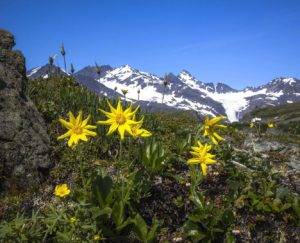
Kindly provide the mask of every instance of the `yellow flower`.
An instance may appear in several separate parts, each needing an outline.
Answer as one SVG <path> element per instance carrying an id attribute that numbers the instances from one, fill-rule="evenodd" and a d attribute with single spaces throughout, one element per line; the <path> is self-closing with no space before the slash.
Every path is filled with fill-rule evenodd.
<path id="1" fill-rule="evenodd" d="M 270 122 L 267 124 L 269 128 L 274 128 L 275 127 L 274 123 Z"/>
<path id="2" fill-rule="evenodd" d="M 143 119 L 145 118 L 143 118 L 138 122 L 140 123 L 131 126 L 131 128 L 132 134 L 134 138 L 141 137 L 148 137 L 152 136 L 152 133 L 145 129 L 143 129 L 141 128 L 143 123 Z M 133 116 L 133 120 L 135 120 L 135 116 Z"/>
<path id="3" fill-rule="evenodd" d="M 75 217 L 71 217 L 70 220 L 71 225 L 72 224 L 76 222 L 77 220 L 77 218 Z"/>
<path id="4" fill-rule="evenodd" d="M 249 125 L 250 128 L 253 128 L 254 127 L 254 123 L 252 121 Z"/>
<path id="5" fill-rule="evenodd" d="M 60 197 L 64 197 L 70 194 L 70 189 L 69 189 L 67 184 L 59 184 L 61 185 L 57 185 L 55 188 L 54 195 Z"/>
<path id="6" fill-rule="evenodd" d="M 123 140 L 125 132 L 127 132 L 132 136 L 133 136 L 132 129 L 131 131 L 132 126 L 138 124 L 139 122 L 133 120 L 132 118 L 137 111 L 139 107 L 137 107 L 133 112 L 132 109 L 132 103 L 124 112 L 121 103 L 121 101 L 119 100 L 116 108 L 115 108 L 107 101 L 110 108 L 110 112 L 106 112 L 106 111 L 100 109 L 100 111 L 106 115 L 108 119 L 108 120 L 103 121 L 99 121 L 96 123 L 106 125 L 110 125 L 107 135 L 111 135 L 114 131 L 118 130 L 121 140 Z"/>
<path id="7" fill-rule="evenodd" d="M 218 141 L 224 140 L 224 138 L 223 138 L 216 132 L 216 128 L 226 128 L 227 126 L 219 124 L 218 124 L 221 120 L 225 118 L 224 116 L 218 116 L 211 119 L 210 120 L 207 116 L 205 119 L 203 127 L 204 131 L 203 134 L 204 136 L 208 136 L 212 141 L 214 144 L 218 144 Z"/>
<path id="8" fill-rule="evenodd" d="M 69 117 L 69 121 L 67 121 L 63 119 L 59 119 L 59 120 L 62 125 L 63 126 L 69 130 L 66 133 L 62 135 L 57 138 L 58 140 L 70 137 L 68 142 L 68 146 L 71 147 L 75 146 L 78 144 L 79 140 L 88 141 L 88 136 L 92 136 L 93 137 L 97 135 L 97 133 L 93 131 L 90 131 L 90 129 L 96 129 L 96 126 L 88 125 L 88 122 L 90 118 L 90 116 L 89 116 L 84 120 L 82 120 L 82 112 L 81 110 L 76 118 L 75 118 L 72 112 L 68 113 Z"/>
<path id="9" fill-rule="evenodd" d="M 94 238 L 92 238 L 96 241 L 102 240 L 101 239 L 101 238 L 99 234 L 94 235 Z"/>
<path id="10" fill-rule="evenodd" d="M 198 143 L 197 141 L 198 146 L 194 146 L 190 152 L 194 157 L 188 160 L 187 163 L 190 164 L 200 164 L 201 166 L 202 171 L 203 175 L 206 175 L 207 173 L 207 166 L 216 162 L 216 160 L 212 159 L 216 156 L 208 152 L 211 150 L 212 146 L 207 144 L 203 145 L 198 141 Z"/>

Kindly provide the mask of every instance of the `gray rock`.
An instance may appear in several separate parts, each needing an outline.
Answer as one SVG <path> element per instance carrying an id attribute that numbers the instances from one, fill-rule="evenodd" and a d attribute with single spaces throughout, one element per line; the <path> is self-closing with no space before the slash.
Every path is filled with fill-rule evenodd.
<path id="1" fill-rule="evenodd" d="M 1 187 L 7 189 L 11 187 L 24 188 L 39 184 L 40 179 L 51 169 L 51 164 L 49 156 L 50 152 L 50 141 L 46 131 L 46 127 L 41 116 L 31 101 L 26 96 L 25 92 L 27 79 L 26 77 L 25 60 L 21 52 L 11 50 L 15 44 L 13 35 L 4 30 L 0 30 L 0 179 Z"/>
<path id="2" fill-rule="evenodd" d="M 14 40 L 14 36 L 10 33 L 4 30 L 1 30 L 0 28 L 0 49 L 3 49 L 12 50 L 12 49 L 15 44 Z"/>
<path id="3" fill-rule="evenodd" d="M 260 141 L 262 142 L 257 142 L 253 144 L 253 148 L 254 152 L 258 153 L 262 153 L 270 151 L 275 151 L 283 148 L 283 145 L 277 142 L 273 141 Z"/>
<path id="4" fill-rule="evenodd" d="M 278 142 L 274 141 L 269 141 L 262 139 L 258 139 L 260 138 L 256 137 L 251 133 L 250 132 L 244 141 L 244 145 L 242 146 L 246 149 L 250 149 L 257 153 L 264 153 L 270 151 L 275 151 L 284 149 L 285 147 L 284 145 Z"/>

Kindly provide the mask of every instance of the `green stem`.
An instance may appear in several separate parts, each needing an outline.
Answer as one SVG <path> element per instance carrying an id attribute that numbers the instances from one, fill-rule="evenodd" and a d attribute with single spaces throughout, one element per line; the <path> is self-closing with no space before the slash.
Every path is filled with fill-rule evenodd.
<path id="1" fill-rule="evenodd" d="M 80 164 L 80 173 L 83 187 L 85 187 L 84 172 L 83 166 L 83 162 L 81 159 Z"/>
<path id="2" fill-rule="evenodd" d="M 117 161 L 118 166 L 117 171 L 117 181 L 121 180 L 120 179 L 120 171 L 122 156 L 123 151 L 122 153 L 123 146 L 121 138 L 119 141 L 119 149 Z"/>
<path id="3" fill-rule="evenodd" d="M 119 151 L 118 160 L 119 164 L 121 161 L 122 151 L 123 153 L 122 148 L 123 150 L 122 146 L 123 148 L 122 144 L 123 146 L 122 141 L 120 138 L 119 143 Z"/>

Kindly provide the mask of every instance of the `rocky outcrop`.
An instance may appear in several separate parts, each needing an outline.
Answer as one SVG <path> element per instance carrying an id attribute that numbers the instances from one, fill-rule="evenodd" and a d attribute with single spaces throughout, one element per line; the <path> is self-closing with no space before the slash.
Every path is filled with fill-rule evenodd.
<path id="1" fill-rule="evenodd" d="M 0 181 L 1 189 L 16 188 L 24 188 L 33 186 L 38 184 L 43 175 L 47 173 L 51 166 L 49 155 L 50 151 L 50 142 L 43 119 L 31 101 L 26 96 L 25 92 L 27 79 L 26 77 L 25 60 L 21 52 L 12 50 L 15 44 L 13 35 L 4 30 L 0 30 Z"/>

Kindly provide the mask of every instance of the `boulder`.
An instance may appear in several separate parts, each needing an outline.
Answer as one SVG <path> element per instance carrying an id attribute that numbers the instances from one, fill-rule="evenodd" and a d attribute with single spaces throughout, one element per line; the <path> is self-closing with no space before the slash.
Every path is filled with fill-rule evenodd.
<path id="1" fill-rule="evenodd" d="M 26 188 L 38 185 L 40 181 L 48 172 L 51 167 L 50 154 L 50 142 L 44 122 L 41 116 L 32 102 L 26 97 L 26 86 L 27 80 L 26 76 L 25 59 L 21 52 L 12 50 L 15 44 L 14 35 L 4 30 L 0 30 L 0 183 L 1 189 L 18 188 Z"/>

